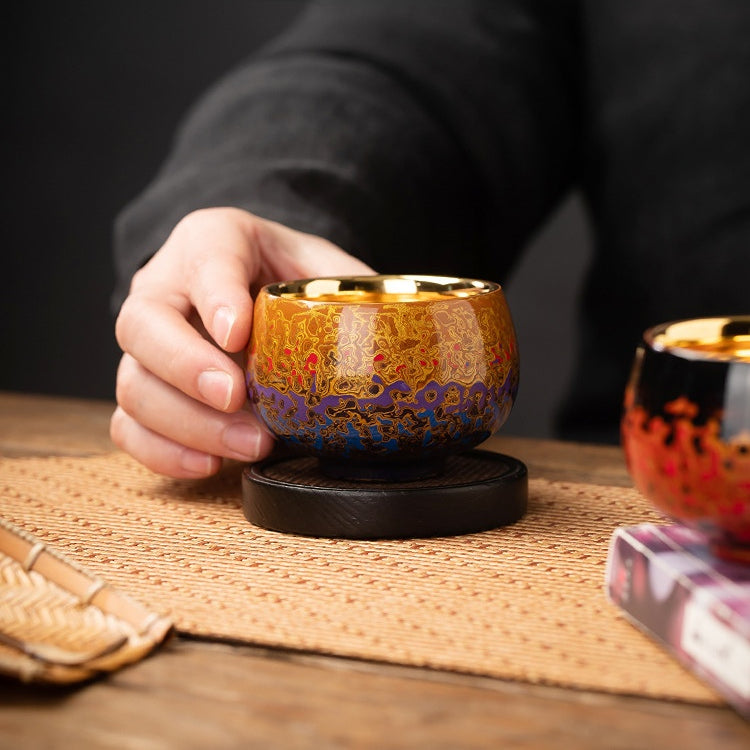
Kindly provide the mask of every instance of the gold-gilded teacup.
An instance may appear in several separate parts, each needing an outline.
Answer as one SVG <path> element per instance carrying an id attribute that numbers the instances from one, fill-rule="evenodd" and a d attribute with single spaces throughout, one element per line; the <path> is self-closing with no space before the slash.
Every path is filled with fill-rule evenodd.
<path id="1" fill-rule="evenodd" d="M 408 479 L 440 474 L 447 455 L 476 447 L 500 427 L 512 409 L 518 385 L 519 361 L 514 328 L 503 291 L 496 283 L 469 279 L 422 276 L 361 276 L 299 280 L 265 286 L 257 296 L 247 366 L 247 386 L 250 400 L 266 426 L 288 449 L 319 457 L 322 470 L 330 476 L 352 479 Z"/>

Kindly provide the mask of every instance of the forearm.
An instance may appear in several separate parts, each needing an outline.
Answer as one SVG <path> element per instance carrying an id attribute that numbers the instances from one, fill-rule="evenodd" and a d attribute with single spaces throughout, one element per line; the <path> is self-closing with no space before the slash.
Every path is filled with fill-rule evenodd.
<path id="1" fill-rule="evenodd" d="M 164 242 L 172 227 L 188 212 L 206 206 L 231 205 L 330 240 L 382 270 L 475 274 L 492 264 L 492 275 L 501 274 L 571 181 L 575 148 L 571 59 L 565 28 L 551 31 L 559 16 L 534 17 L 523 2 L 479 3 L 491 17 L 475 14 L 462 3 L 429 4 L 430 13 L 414 11 L 425 3 L 324 3 L 314 7 L 290 33 L 219 84 L 199 103 L 181 130 L 174 149 L 155 181 L 119 218 L 116 235 L 120 299 L 133 272 Z"/>

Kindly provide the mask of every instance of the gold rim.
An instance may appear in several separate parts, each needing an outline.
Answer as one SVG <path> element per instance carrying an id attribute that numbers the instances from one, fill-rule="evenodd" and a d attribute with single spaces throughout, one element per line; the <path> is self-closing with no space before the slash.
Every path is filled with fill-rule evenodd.
<path id="1" fill-rule="evenodd" d="M 466 278 L 419 275 L 373 275 L 363 276 L 324 277 L 275 283 L 263 288 L 269 296 L 308 302 L 355 302 L 360 301 L 369 303 L 408 302 L 420 302 L 443 298 L 447 299 L 466 298 L 484 294 L 501 289 L 500 285 L 493 282 Z"/>
<path id="2" fill-rule="evenodd" d="M 727 316 L 723 317 L 701 318 L 674 321 L 656 326 L 647 330 L 643 336 L 647 345 L 656 351 L 673 353 L 684 358 L 700 360 L 706 359 L 713 360 L 750 362 L 750 316 Z"/>

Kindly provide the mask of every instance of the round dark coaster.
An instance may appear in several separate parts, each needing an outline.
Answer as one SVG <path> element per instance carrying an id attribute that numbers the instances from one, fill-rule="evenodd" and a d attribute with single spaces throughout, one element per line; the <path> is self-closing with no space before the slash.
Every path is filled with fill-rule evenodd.
<path id="1" fill-rule="evenodd" d="M 524 515 L 527 505 L 527 468 L 521 461 L 506 455 L 480 450 L 474 450 L 448 459 L 445 472 L 438 477 L 408 482 L 360 482 L 326 477 L 320 470 L 316 459 L 308 457 L 288 457 L 274 458 L 246 467 L 243 472 L 243 512 L 248 521 L 263 528 L 307 536 L 371 539 L 447 536 L 478 532 L 514 523 Z"/>

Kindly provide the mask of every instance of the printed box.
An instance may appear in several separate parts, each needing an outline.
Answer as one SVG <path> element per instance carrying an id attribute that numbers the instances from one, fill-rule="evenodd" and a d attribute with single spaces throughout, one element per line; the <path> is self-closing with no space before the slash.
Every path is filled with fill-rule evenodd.
<path id="1" fill-rule="evenodd" d="M 616 530 L 611 540 L 606 573 L 606 588 L 609 599 L 620 608 L 631 622 L 663 645 L 686 667 L 717 690 L 743 715 L 750 718 L 750 566 L 722 561 L 712 556 L 702 535 L 678 524 L 665 525 L 644 524 Z"/>

